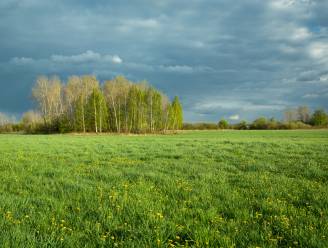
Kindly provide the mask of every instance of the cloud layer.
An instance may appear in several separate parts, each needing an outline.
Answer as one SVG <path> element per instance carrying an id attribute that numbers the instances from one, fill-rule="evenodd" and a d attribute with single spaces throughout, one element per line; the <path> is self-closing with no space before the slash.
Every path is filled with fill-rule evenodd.
<path id="1" fill-rule="evenodd" d="M 132 80 L 148 80 L 170 96 L 180 95 L 188 121 L 216 121 L 221 118 L 244 119 L 250 120 L 260 115 L 280 117 L 284 108 L 307 103 L 312 108 L 322 107 L 328 109 L 328 14 L 328 2 L 323 0 L 240 0 L 232 2 L 227 0 L 219 1 L 211 0 L 151 1 L 147 0 L 129 1 L 77 1 L 3 0 L 0 4 L 0 85 L 0 111 L 15 113 L 20 113 L 31 107 L 30 89 L 38 74 L 59 74 L 64 80 L 68 75 L 90 73 L 97 75 L 102 80 L 123 74 Z"/>

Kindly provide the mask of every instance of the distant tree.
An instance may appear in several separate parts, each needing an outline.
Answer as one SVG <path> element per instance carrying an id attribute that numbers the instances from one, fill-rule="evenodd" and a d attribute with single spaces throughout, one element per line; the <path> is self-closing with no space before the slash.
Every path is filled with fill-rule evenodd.
<path id="1" fill-rule="evenodd" d="M 22 117 L 21 122 L 22 127 L 25 132 L 30 133 L 34 133 L 38 131 L 37 129 L 42 125 L 43 119 L 40 113 L 39 113 L 32 110 L 31 111 L 25 112 Z"/>
<path id="2" fill-rule="evenodd" d="M 104 94 L 106 101 L 108 105 L 108 109 L 113 113 L 113 117 L 115 126 L 115 130 L 119 133 L 121 132 L 120 123 L 120 114 L 119 116 L 120 110 L 119 112 L 120 104 L 120 86 L 118 82 L 120 81 L 120 78 L 114 78 L 116 79 L 106 81 L 104 85 Z"/>
<path id="3" fill-rule="evenodd" d="M 297 109 L 298 120 L 303 122 L 304 123 L 309 123 L 310 119 L 310 111 L 308 107 L 306 106 L 299 106 Z"/>
<path id="4" fill-rule="evenodd" d="M 273 117 L 269 119 L 267 123 L 267 129 L 273 130 L 281 128 L 280 127 L 281 123 Z"/>
<path id="5" fill-rule="evenodd" d="M 32 95 L 36 102 L 38 103 L 38 107 L 44 120 L 44 123 L 47 124 L 50 119 L 50 102 L 49 95 L 50 87 L 48 78 L 45 76 L 39 76 L 37 79 L 35 84 L 32 90 Z"/>
<path id="6" fill-rule="evenodd" d="M 224 119 L 221 119 L 218 123 L 218 128 L 223 129 L 228 129 L 229 125 L 228 121 Z"/>
<path id="7" fill-rule="evenodd" d="M 11 122 L 10 117 L 5 114 L 0 112 L 0 126 L 3 126 Z"/>
<path id="8" fill-rule="evenodd" d="M 162 129 L 163 125 L 162 126 L 163 118 L 162 97 L 161 93 L 152 87 L 149 87 L 146 92 L 146 96 L 145 94 L 147 104 L 148 114 L 148 121 L 149 131 L 152 132 Z"/>
<path id="9" fill-rule="evenodd" d="M 171 129 L 176 130 L 181 129 L 183 124 L 183 113 L 182 106 L 180 102 L 178 97 L 176 96 L 172 102 L 170 110 L 170 125 Z"/>
<path id="10" fill-rule="evenodd" d="M 138 130 L 137 120 L 138 114 L 138 105 L 139 87 L 138 89 L 137 85 L 132 85 L 129 91 L 128 96 L 127 110 L 128 112 L 128 132 L 135 131 L 133 132 L 137 132 Z"/>
<path id="11" fill-rule="evenodd" d="M 267 129 L 268 127 L 268 122 L 266 118 L 265 117 L 261 117 L 255 120 L 254 121 L 251 125 L 251 127 L 250 125 L 251 129 L 259 129 L 259 130 L 263 129 Z"/>
<path id="12" fill-rule="evenodd" d="M 35 100 L 38 104 L 39 109 L 43 118 L 45 125 L 50 125 L 54 123 L 60 116 L 63 112 L 63 104 L 62 85 L 60 79 L 56 76 L 49 78 L 45 76 L 39 76 L 32 90 L 32 95 Z"/>
<path id="13" fill-rule="evenodd" d="M 316 110 L 313 114 L 311 119 L 311 123 L 315 126 L 326 126 L 328 123 L 328 117 L 326 112 L 322 109 L 320 109 Z"/>
<path id="14" fill-rule="evenodd" d="M 75 106 L 76 110 L 76 115 L 75 117 L 78 124 L 80 126 L 79 129 L 80 130 L 82 129 L 83 132 L 86 132 L 87 126 L 86 127 L 87 115 L 87 106 L 89 98 L 95 88 L 99 87 L 99 83 L 96 78 L 95 76 L 86 75 L 81 78 L 81 91 Z"/>
<path id="15" fill-rule="evenodd" d="M 248 125 L 246 121 L 244 120 L 240 121 L 240 122 L 236 124 L 236 128 L 239 130 L 247 130 L 248 129 Z"/>
<path id="16" fill-rule="evenodd" d="M 14 131 L 14 127 L 16 122 L 16 119 L 5 114 L 0 112 L 0 133 L 5 132 L 10 132 Z"/>
<path id="17" fill-rule="evenodd" d="M 81 131 L 82 130 L 79 126 L 78 121 L 78 116 L 76 112 L 76 108 L 78 104 L 78 100 L 79 100 L 82 94 L 82 81 L 80 77 L 76 76 L 70 76 L 67 83 L 63 90 L 64 96 L 64 103 L 67 121 L 68 121 L 68 126 L 73 130 L 77 131 Z"/>
<path id="18" fill-rule="evenodd" d="M 38 105 L 39 110 L 44 122 L 43 129 L 46 132 L 68 132 L 73 131 L 84 132 L 88 131 L 101 132 L 106 131 L 123 132 L 132 132 L 139 133 L 160 131 L 170 129 L 178 129 L 182 128 L 183 116 L 182 106 L 177 97 L 170 103 L 167 97 L 145 81 L 134 83 L 121 76 L 106 81 L 102 88 L 95 76 L 88 75 L 80 76 L 75 76 L 69 77 L 67 84 L 63 84 L 58 77 L 55 76 L 50 78 L 43 76 L 38 77 L 32 91 L 32 94 Z"/>
<path id="19" fill-rule="evenodd" d="M 87 117 L 88 129 L 89 131 L 93 131 L 97 133 L 100 132 L 100 133 L 104 131 L 107 127 L 108 119 L 107 121 L 108 115 L 107 106 L 102 92 L 101 92 L 99 88 L 94 88 L 93 91 L 88 100 L 88 103 L 86 107 L 87 111 Z"/>
<path id="20" fill-rule="evenodd" d="M 162 115 L 163 113 L 162 119 L 163 123 L 162 124 L 162 128 L 164 131 L 165 132 L 169 127 L 169 117 L 171 109 L 171 105 L 169 100 L 167 96 L 166 95 L 162 95 L 161 99 L 162 105 Z"/>
<path id="21" fill-rule="evenodd" d="M 284 112 L 284 121 L 287 123 L 294 121 L 296 121 L 298 118 L 298 114 L 296 109 L 291 108 L 287 108 Z"/>

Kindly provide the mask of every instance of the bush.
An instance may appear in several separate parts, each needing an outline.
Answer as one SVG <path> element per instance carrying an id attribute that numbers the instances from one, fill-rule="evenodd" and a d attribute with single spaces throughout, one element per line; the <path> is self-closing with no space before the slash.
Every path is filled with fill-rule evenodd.
<path id="1" fill-rule="evenodd" d="M 266 118 L 262 117 L 261 117 L 257 119 L 250 125 L 250 129 L 262 130 L 267 129 L 268 129 L 268 122 Z"/>
<path id="2" fill-rule="evenodd" d="M 249 128 L 249 126 L 246 121 L 241 121 L 241 122 L 234 125 L 233 128 L 233 129 L 242 130 L 248 130 Z"/>
<path id="3" fill-rule="evenodd" d="M 316 110 L 313 114 L 311 120 L 311 124 L 315 126 L 327 126 L 328 122 L 328 116 L 325 112 L 324 110 Z"/>
<path id="4" fill-rule="evenodd" d="M 24 113 L 23 117 L 22 117 L 20 125 L 22 130 L 27 133 L 33 134 L 36 133 L 41 133 L 41 130 L 43 130 L 43 120 L 40 114 L 36 112 L 32 111 L 27 111 L 29 112 Z"/>
<path id="5" fill-rule="evenodd" d="M 300 121 L 294 121 L 296 122 L 291 122 L 282 124 L 280 125 L 280 129 L 307 129 L 312 128 L 312 126 L 304 123 Z"/>
<path id="6" fill-rule="evenodd" d="M 9 123 L 8 124 L 4 124 L 0 126 L 0 133 L 9 133 L 14 131 L 13 124 Z"/>
<path id="7" fill-rule="evenodd" d="M 218 128 L 216 124 L 214 123 L 184 123 L 183 125 L 183 129 L 186 130 L 216 130 Z"/>
<path id="8" fill-rule="evenodd" d="M 224 120 L 226 119 L 221 119 L 218 124 L 218 128 L 221 129 L 228 129 L 229 128 L 229 124 L 228 121 Z"/>

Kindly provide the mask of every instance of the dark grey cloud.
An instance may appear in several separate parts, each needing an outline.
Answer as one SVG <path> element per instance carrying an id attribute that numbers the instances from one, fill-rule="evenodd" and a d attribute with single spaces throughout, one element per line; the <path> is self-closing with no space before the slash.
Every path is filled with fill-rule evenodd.
<path id="1" fill-rule="evenodd" d="M 250 120 L 260 115 L 280 117 L 284 108 L 305 104 L 313 108 L 322 107 L 328 109 L 328 3 L 324 0 L 249 0 L 245 1 L 211 0 L 152 1 L 148 0 L 128 1 L 83 1 L 1 0 L 0 5 L 0 111 L 18 114 L 32 107 L 29 90 L 38 74 L 59 74 L 64 81 L 69 75 L 91 73 L 102 80 L 122 74 L 135 81 L 146 79 L 170 96 L 179 95 L 185 108 L 186 120 L 191 121 L 216 121 L 223 116 L 232 120 L 243 119 Z"/>

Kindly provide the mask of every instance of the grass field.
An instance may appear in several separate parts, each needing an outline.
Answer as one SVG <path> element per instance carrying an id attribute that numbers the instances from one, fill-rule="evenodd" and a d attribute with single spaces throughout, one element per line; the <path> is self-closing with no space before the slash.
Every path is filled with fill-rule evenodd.
<path id="1" fill-rule="evenodd" d="M 0 247 L 6 247 L 164 247 L 182 246 L 211 247 L 328 247 L 328 131 L 201 131 L 162 136 L 68 135 L 31 136 L 27 135 L 0 135 Z"/>

